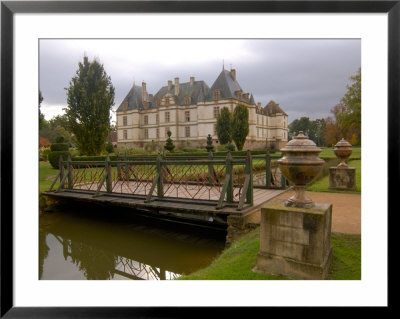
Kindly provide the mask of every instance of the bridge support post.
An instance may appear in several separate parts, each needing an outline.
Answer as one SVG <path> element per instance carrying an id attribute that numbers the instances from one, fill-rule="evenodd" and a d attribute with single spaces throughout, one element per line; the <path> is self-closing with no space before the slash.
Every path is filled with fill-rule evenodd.
<path id="1" fill-rule="evenodd" d="M 163 178 L 164 178 L 163 174 L 162 159 L 161 155 L 158 155 L 157 158 L 157 172 L 158 176 L 157 185 L 157 196 L 160 198 L 164 197 L 163 196 Z"/>
<path id="2" fill-rule="evenodd" d="M 248 151 L 247 153 L 246 160 L 245 173 L 247 176 L 248 174 L 250 178 L 248 187 L 246 195 L 246 203 L 252 205 L 253 203 L 253 178 L 252 173 L 253 175 L 252 164 L 252 156 L 250 151 Z"/>
<path id="3" fill-rule="evenodd" d="M 68 176 L 68 181 L 67 185 L 68 189 L 72 189 L 73 187 L 72 170 L 71 158 L 69 155 L 67 160 Z"/>
<path id="4" fill-rule="evenodd" d="M 109 156 L 107 156 L 105 161 L 106 179 L 106 188 L 107 192 L 111 192 L 112 190 L 112 181 L 111 168 Z"/>
<path id="5" fill-rule="evenodd" d="M 63 159 L 61 155 L 60 155 L 59 159 L 59 163 L 60 177 L 60 184 L 64 178 L 65 171 Z M 64 188 L 64 185 L 61 185 L 61 188 Z"/>
<path id="6" fill-rule="evenodd" d="M 213 184 L 213 171 L 214 169 L 212 164 L 209 164 L 208 167 L 208 174 L 209 186 L 212 186 Z M 211 150 L 209 153 L 208 160 L 211 161 L 213 160 L 213 154 Z"/>
<path id="7" fill-rule="evenodd" d="M 270 188 L 271 184 L 271 173 L 270 156 L 269 149 L 267 149 L 266 154 L 265 160 L 266 164 L 266 184 L 267 188 Z"/>
<path id="8" fill-rule="evenodd" d="M 226 159 L 226 173 L 227 177 L 229 174 L 230 178 L 227 187 L 227 201 L 228 203 L 232 203 L 233 201 L 233 173 L 232 156 L 230 152 L 228 152 Z"/>

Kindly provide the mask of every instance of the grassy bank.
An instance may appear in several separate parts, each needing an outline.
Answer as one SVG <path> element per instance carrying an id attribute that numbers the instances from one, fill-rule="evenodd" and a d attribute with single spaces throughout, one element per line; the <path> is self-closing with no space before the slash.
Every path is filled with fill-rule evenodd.
<path id="1" fill-rule="evenodd" d="M 58 169 L 56 169 L 52 168 L 50 163 L 48 162 L 40 161 L 39 164 L 39 193 L 42 193 L 43 191 L 47 191 L 50 187 L 56 176 L 58 172 Z"/>
<path id="2" fill-rule="evenodd" d="M 253 273 L 252 269 L 256 262 L 259 249 L 259 237 L 260 239 L 259 227 L 240 239 L 233 243 L 231 247 L 223 251 L 221 255 L 214 260 L 210 266 L 206 268 L 189 275 L 185 275 L 179 278 L 179 280 L 285 280 L 287 278 L 265 274 Z M 333 280 L 361 280 L 361 235 L 336 234 L 332 234 L 331 243 L 333 250 L 333 260 L 331 270 L 328 279 Z"/>

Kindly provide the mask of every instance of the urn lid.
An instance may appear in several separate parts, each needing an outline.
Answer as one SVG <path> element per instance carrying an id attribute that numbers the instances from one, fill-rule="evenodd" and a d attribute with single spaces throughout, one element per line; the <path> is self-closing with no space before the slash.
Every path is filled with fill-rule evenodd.
<path id="1" fill-rule="evenodd" d="M 343 138 L 335 145 L 336 148 L 341 147 L 339 148 L 347 147 L 351 147 L 352 145 Z"/>
<path id="2" fill-rule="evenodd" d="M 316 146 L 316 145 L 313 141 L 309 139 L 304 135 L 303 131 L 299 131 L 299 134 L 292 139 L 292 140 L 287 143 L 285 147 L 280 150 L 283 152 L 310 152 L 319 153 L 323 150 Z"/>

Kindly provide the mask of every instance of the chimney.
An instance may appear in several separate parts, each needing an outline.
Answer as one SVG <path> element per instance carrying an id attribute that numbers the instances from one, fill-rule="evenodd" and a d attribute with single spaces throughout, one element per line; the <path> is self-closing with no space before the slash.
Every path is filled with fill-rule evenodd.
<path id="1" fill-rule="evenodd" d="M 175 80 L 175 93 L 174 93 L 177 97 L 179 94 L 179 77 L 176 77 Z"/>
<path id="2" fill-rule="evenodd" d="M 172 86 L 172 80 L 168 80 L 168 91 L 171 90 Z"/>
<path id="3" fill-rule="evenodd" d="M 142 100 L 143 102 L 146 101 L 146 93 L 147 95 L 146 88 L 146 84 L 143 80 L 142 85 Z"/>
<path id="4" fill-rule="evenodd" d="M 231 75 L 234 81 L 236 81 L 236 70 L 235 69 L 231 69 L 230 73 L 231 71 Z"/>
<path id="5" fill-rule="evenodd" d="M 195 79 L 195 77 L 190 77 L 190 84 L 191 86 L 194 85 Z"/>

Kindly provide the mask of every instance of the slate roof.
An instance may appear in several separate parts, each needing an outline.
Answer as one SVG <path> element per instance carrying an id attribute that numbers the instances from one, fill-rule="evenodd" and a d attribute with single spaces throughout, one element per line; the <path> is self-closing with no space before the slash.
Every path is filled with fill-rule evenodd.
<path id="1" fill-rule="evenodd" d="M 149 106 L 144 105 L 142 101 L 142 88 L 141 86 L 133 85 L 131 89 L 126 96 L 120 105 L 117 110 L 117 112 L 119 112 L 123 111 L 123 106 L 124 102 L 128 102 L 128 105 L 127 110 L 131 110 L 136 109 L 142 110 L 147 108 L 151 108 L 155 107 L 154 103 L 153 102 L 154 99 L 149 100 L 149 96 L 150 95 L 146 94 L 147 101 L 150 101 Z"/>
<path id="2" fill-rule="evenodd" d="M 284 115 L 288 115 L 278 106 L 280 105 L 275 102 L 276 101 L 271 100 L 264 108 L 264 111 L 267 116 L 273 116 L 277 114 L 278 113 L 283 113 Z"/>
<path id="3" fill-rule="evenodd" d="M 207 84 L 203 81 L 195 81 L 191 86 L 190 82 L 180 83 L 179 86 L 179 92 L 178 96 L 175 96 L 175 84 L 172 85 L 169 91 L 167 86 L 162 87 L 153 97 L 154 105 L 157 100 L 161 100 L 167 93 L 175 97 L 175 102 L 179 105 L 184 105 L 184 100 L 185 96 L 190 96 L 191 100 L 190 104 L 195 104 L 199 102 L 204 102 L 204 96 L 208 96 L 210 89 Z"/>
<path id="4" fill-rule="evenodd" d="M 179 94 L 175 97 L 175 84 L 172 84 L 170 90 L 168 90 L 168 86 L 164 86 L 153 96 L 146 93 L 146 100 L 147 102 L 143 103 L 142 98 L 142 87 L 134 84 L 118 108 L 117 112 L 123 111 L 123 105 L 126 101 L 128 104 L 127 110 L 139 109 L 140 110 L 156 108 L 158 102 L 167 94 L 171 95 L 174 99 L 177 105 L 185 105 L 185 96 L 190 96 L 191 98 L 190 104 L 197 104 L 198 102 L 213 101 L 214 99 L 214 89 L 220 89 L 220 99 L 227 99 L 232 98 L 239 99 L 236 92 L 240 90 L 242 91 L 242 100 L 244 101 L 244 93 L 237 80 L 233 78 L 231 71 L 223 69 L 211 87 L 211 88 L 203 81 L 198 81 L 181 83 L 179 85 Z M 273 101 L 271 101 L 260 111 L 264 114 L 270 116 L 279 113 L 287 114 Z M 256 104 L 252 93 L 249 100 L 250 104 Z"/>
<path id="5" fill-rule="evenodd" d="M 221 99 L 230 98 L 237 98 L 237 96 L 235 92 L 239 90 L 242 90 L 237 80 L 234 80 L 230 71 L 224 70 L 222 70 L 222 71 L 212 86 L 209 94 L 207 98 L 208 102 L 213 100 L 213 93 L 214 89 L 219 89 L 220 91 L 220 95 Z"/>

